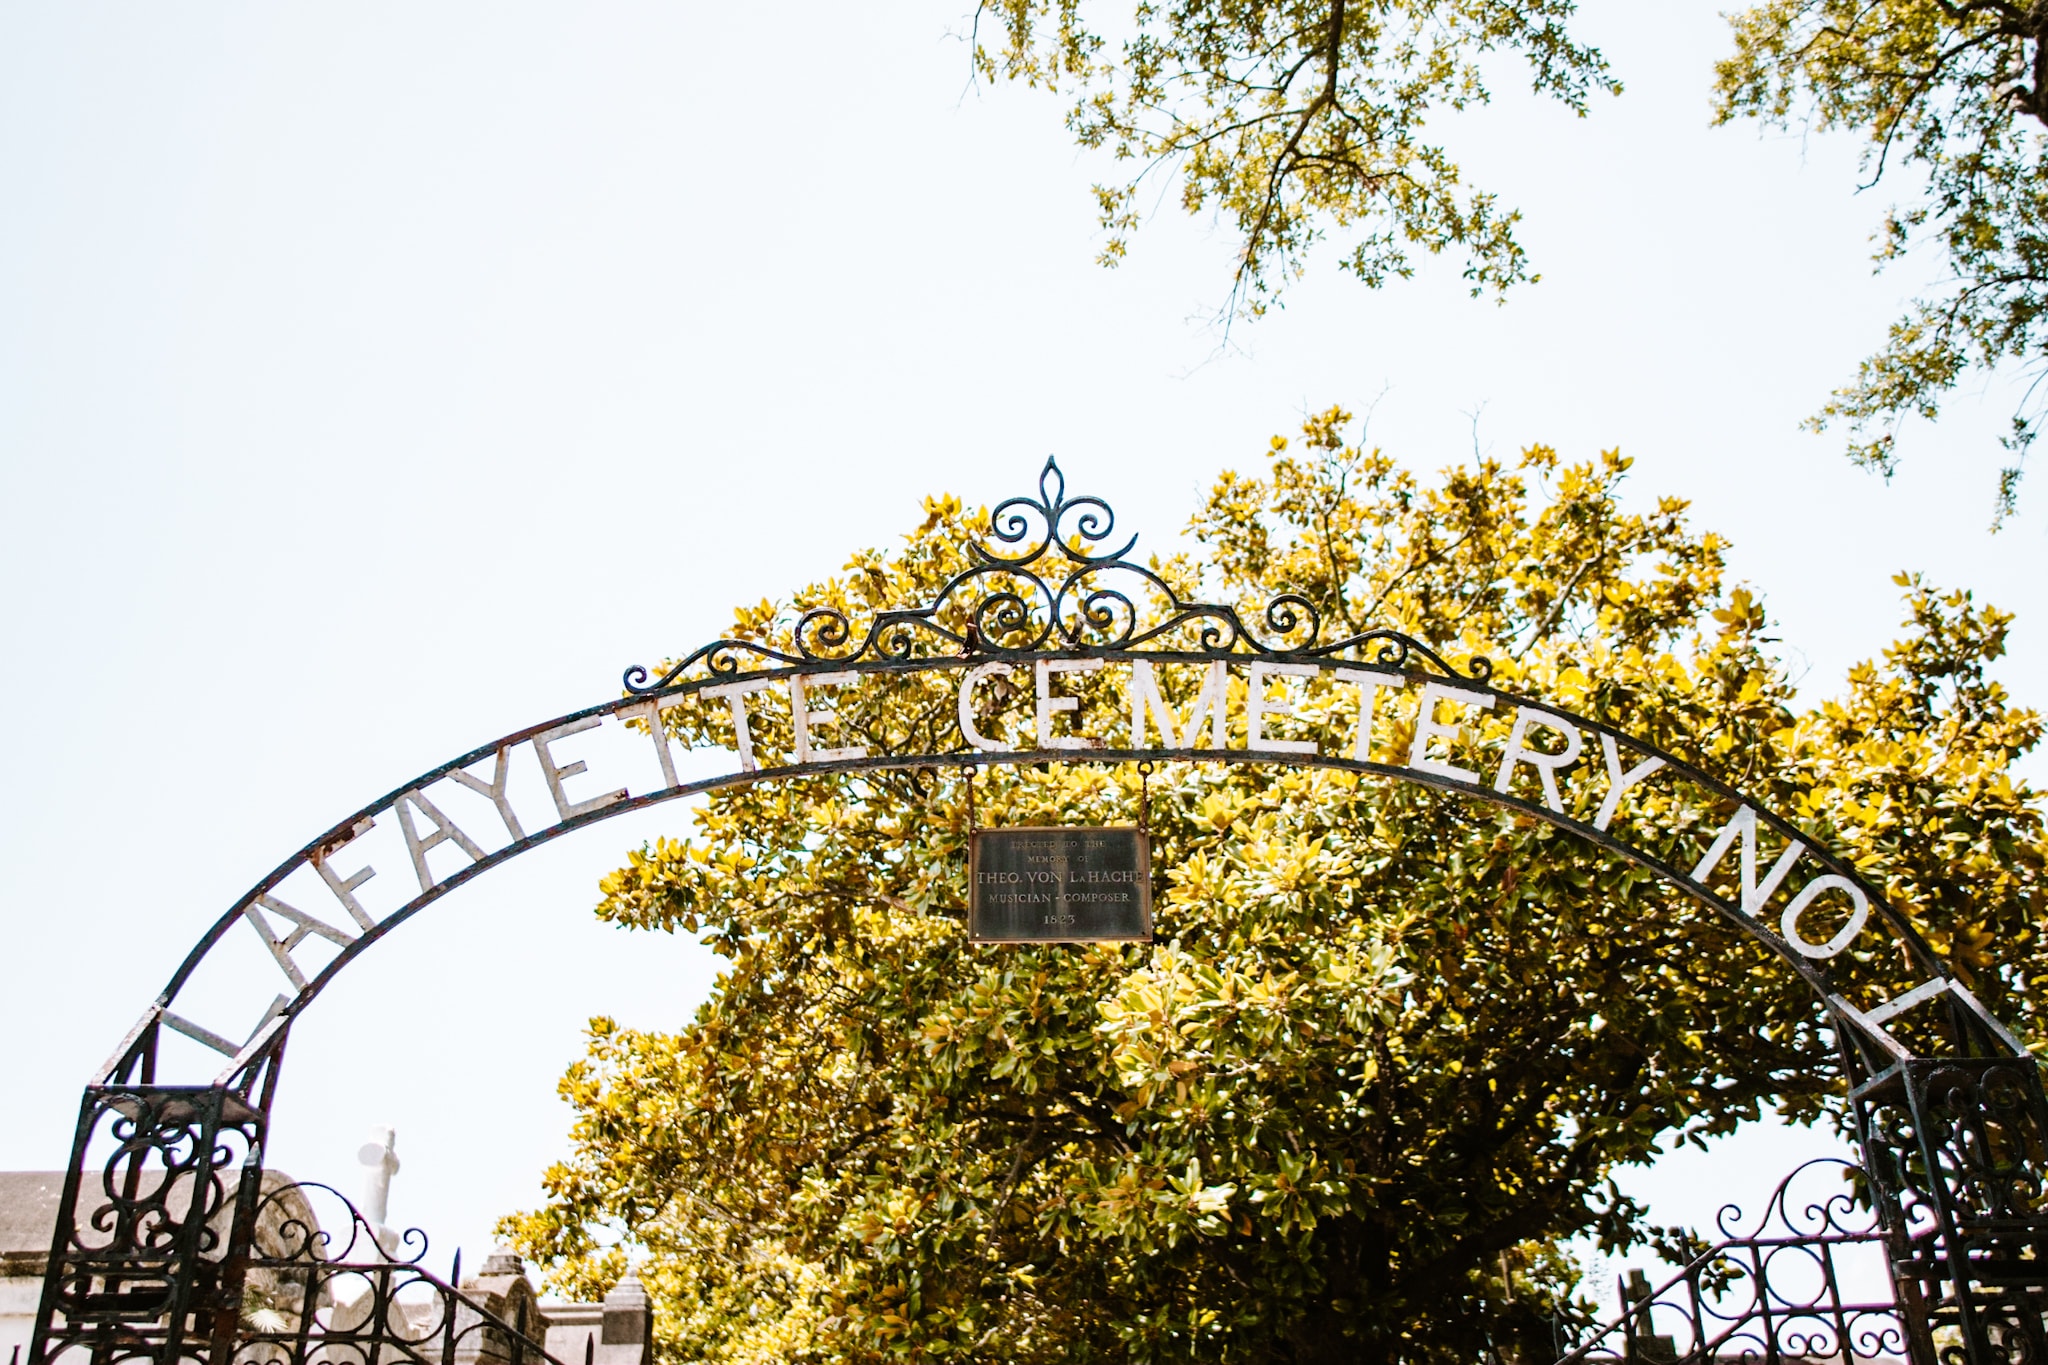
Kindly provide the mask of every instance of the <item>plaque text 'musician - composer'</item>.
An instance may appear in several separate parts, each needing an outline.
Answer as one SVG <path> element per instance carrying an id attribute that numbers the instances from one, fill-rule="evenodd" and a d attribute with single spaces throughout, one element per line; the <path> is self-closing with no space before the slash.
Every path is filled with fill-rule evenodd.
<path id="1" fill-rule="evenodd" d="M 979 942 L 1059 942 L 1150 941 L 1151 935 L 1149 840 L 1143 832 L 1127 828 L 1014 828 L 979 831 L 973 836 L 970 861 L 970 939 Z"/>

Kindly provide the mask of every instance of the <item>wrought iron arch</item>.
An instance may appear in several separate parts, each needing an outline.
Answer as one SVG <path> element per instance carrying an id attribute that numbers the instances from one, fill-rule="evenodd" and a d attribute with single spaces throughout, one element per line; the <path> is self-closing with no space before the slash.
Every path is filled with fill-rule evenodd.
<path id="1" fill-rule="evenodd" d="M 1231 605 L 1185 601 L 1157 570 L 1129 559 L 1137 537 L 1115 544 L 1115 514 L 1101 498 L 1068 496 L 1057 463 L 1047 460 L 1036 493 L 999 502 L 962 568 L 924 605 L 878 609 L 861 629 L 838 607 L 806 610 L 781 639 L 718 639 L 660 669 L 629 668 L 622 696 L 512 733 L 433 768 L 347 817 L 278 865 L 209 927 L 85 1092 L 29 1365 L 73 1353 L 226 1363 L 234 1349 L 231 1317 L 257 1205 L 267 1116 L 290 1027 L 340 971 L 426 906 L 525 851 L 622 813 L 723 788 L 790 777 L 1043 763 L 1223 762 L 1315 767 L 1419 784 L 1532 816 L 1642 867 L 1760 943 L 1816 992 L 1839 1040 L 1865 1160 L 1916 1365 L 1934 1365 L 1937 1334 L 1953 1332 L 1971 1362 L 2048 1354 L 2047 1111 L 2032 1056 L 1857 868 L 1733 786 L 1606 721 L 1496 686 L 1484 657 L 1457 664 L 1425 643 L 1388 628 L 1326 636 L 1324 616 L 1306 596 L 1285 592 L 1264 605 L 1256 629 Z M 847 702 L 820 703 L 819 689 L 952 688 L 954 730 L 883 747 L 815 742 Z M 1053 733 L 1050 682 L 1057 674 L 1115 668 L 1127 672 L 1128 742 Z M 595 727 L 632 722 L 646 732 L 652 785 L 592 788 L 588 763 L 558 748 Z M 238 1026 L 184 1003 L 202 973 L 227 960 L 245 925 L 270 960 Z M 1269 690 L 1290 681 L 1353 701 L 1325 713 L 1351 721 L 1350 750 L 1266 735 L 1267 719 L 1295 714 Z M 1034 673 L 1034 729 L 1024 744 L 983 734 L 977 689 L 1016 669 Z M 691 706 L 729 726 L 728 763 L 699 778 L 681 776 L 666 717 Z M 1491 781 L 1431 748 L 1457 739 L 1464 722 L 1441 720 L 1443 706 L 1509 719 Z M 1898 948 L 1880 959 L 1905 971 L 1880 999 L 1851 988 L 1831 964 L 1875 924 Z M 377 830 L 419 892 L 373 905 L 367 839 Z M 1414 694 L 1414 736 L 1403 758 L 1374 743 L 1380 696 Z M 168 1034 L 195 1041 L 219 1060 L 174 1082 L 159 1057 Z M 1158 684 L 1162 668 L 1197 669 L 1203 679 L 1185 724 Z M 1849 907 L 1843 927 L 1817 943 L 1800 926 L 1826 894 Z M 78 1202 L 93 1156 L 108 1149 L 96 1209 Z M 1676 826 L 1640 814 L 1651 793 Z M 554 818 L 529 829 L 539 791 Z M 1559 779 L 1576 766 L 1568 802 Z"/>

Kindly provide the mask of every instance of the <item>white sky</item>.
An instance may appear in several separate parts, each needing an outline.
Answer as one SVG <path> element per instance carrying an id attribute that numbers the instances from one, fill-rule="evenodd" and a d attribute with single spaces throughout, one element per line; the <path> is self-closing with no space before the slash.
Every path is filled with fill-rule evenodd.
<path id="1" fill-rule="evenodd" d="M 1513 92 L 1458 131 L 1467 172 L 1522 207 L 1541 282 L 1500 307 L 1467 299 L 1452 266 L 1376 294 L 1322 268 L 1223 359 L 1206 324 L 1225 286 L 1230 238 L 1165 210 L 1115 274 L 1095 268 L 1090 175 L 1044 96 L 970 88 L 960 0 L 787 8 L 672 3 L 195 4 L 0 5 L 0 607 L 11 778 L 0 788 L 1 1004 L 14 1121 L 0 1129 L 0 1167 L 61 1165 L 77 1091 L 208 921 L 306 838 L 407 777 L 506 730 L 615 695 L 619 671 L 715 635 L 734 603 L 783 594 L 913 525 L 919 495 L 946 488 L 979 502 L 1026 490 L 1048 451 L 1156 548 L 1170 542 L 1218 469 L 1260 467 L 1266 437 L 1330 402 L 1379 403 L 1372 438 L 1424 470 L 1468 457 L 1474 440 L 1499 453 L 1542 440 L 1579 459 L 1616 444 L 1637 458 L 1631 496 L 1682 495 L 1733 542 L 1736 573 L 1761 587 L 1816 695 L 1890 638 L 1901 611 L 1889 575 L 1910 568 L 2020 612 L 2009 684 L 2034 698 L 2046 488 L 2003 535 L 1985 535 L 2008 391 L 1965 393 L 1941 428 L 1910 431 L 1903 474 L 1887 488 L 1796 425 L 1877 341 L 1913 276 L 1871 279 L 1864 241 L 1885 200 L 1854 194 L 1853 146 L 1707 128 L 1709 65 L 1727 43 L 1711 3 L 1591 4 L 1582 23 L 1631 87 L 1581 122 Z M 274 1164 L 354 1188 L 353 1149 L 372 1122 L 400 1130 L 393 1216 L 480 1255 L 495 1215 L 530 1203 L 567 1122 L 552 1087 L 593 1012 L 652 1027 L 685 1021 L 710 979 L 693 945 L 605 930 L 589 916 L 597 878 L 643 839 L 686 824 L 673 804 L 554 845 L 446 900 L 343 978 L 295 1033 L 279 1106 Z M 1663 1216 L 1697 1218 L 1722 1196 L 1756 1199 L 1788 1162 L 1786 1139 L 1766 1133 L 1739 1154 L 1646 1179 Z"/>

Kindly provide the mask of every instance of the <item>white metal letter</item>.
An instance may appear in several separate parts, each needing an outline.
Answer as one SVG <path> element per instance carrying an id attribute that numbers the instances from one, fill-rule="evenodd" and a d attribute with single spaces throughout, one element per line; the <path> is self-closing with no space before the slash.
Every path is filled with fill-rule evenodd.
<path id="1" fill-rule="evenodd" d="M 1427 758 L 1427 746 L 1431 740 L 1440 736 L 1454 741 L 1462 728 L 1461 724 L 1444 725 L 1435 718 L 1438 702 L 1449 701 L 1490 710 L 1494 699 L 1489 695 L 1451 687 L 1433 681 L 1425 684 L 1420 697 L 1408 763 L 1409 767 L 1417 771 L 1460 781 L 1477 783 L 1478 777 L 1475 772 L 1455 766 L 1446 761 Z"/>
<path id="2" fill-rule="evenodd" d="M 789 679 L 794 727 L 796 762 L 800 764 L 860 759 L 866 755 L 866 749 L 859 746 L 813 749 L 811 735 L 812 726 L 838 720 L 836 711 L 810 708 L 805 687 L 841 686 L 856 681 L 859 675 L 851 670 L 811 675 L 808 679 L 800 675 L 792 675 Z"/>
<path id="3" fill-rule="evenodd" d="M 1708 877 L 1739 836 L 1741 841 L 1739 872 L 1740 908 L 1753 918 L 1769 900 L 1804 850 L 1804 845 L 1796 840 L 1791 841 L 1760 886 L 1755 879 L 1757 860 L 1757 818 L 1754 809 L 1744 805 L 1721 831 L 1691 874 L 1692 880 L 1704 886 Z"/>
<path id="4" fill-rule="evenodd" d="M 1293 663 L 1270 663 L 1259 661 L 1250 666 L 1247 699 L 1247 750 L 1300 754 L 1317 753 L 1317 743 L 1311 740 L 1284 740 L 1269 738 L 1263 733 L 1266 715 L 1297 717 L 1297 710 L 1291 702 L 1271 699 L 1267 693 L 1269 675 L 1285 677 L 1314 677 L 1319 670 L 1313 665 Z"/>
<path id="5" fill-rule="evenodd" d="M 374 869 L 367 866 L 344 879 L 330 865 L 331 859 L 374 827 L 374 818 L 365 818 L 352 828 L 344 838 L 338 839 L 313 853 L 312 860 L 315 870 L 355 921 L 366 930 L 375 927 L 375 920 L 359 902 L 353 893 L 375 876 Z"/>
<path id="6" fill-rule="evenodd" d="M 475 863 L 483 861 L 485 855 L 482 849 L 452 822 L 419 790 L 400 794 L 394 803 L 393 809 L 416 871 L 422 893 L 432 890 L 437 883 L 428 865 L 427 852 L 444 842 L 452 842 Z M 433 829 L 423 840 L 417 832 L 411 814 L 413 808 L 432 822 Z"/>
<path id="7" fill-rule="evenodd" d="M 1226 729 L 1226 710 L 1228 694 L 1227 665 L 1221 661 L 1213 661 L 1209 664 L 1202 687 L 1195 698 L 1183 733 L 1188 748 L 1196 747 L 1196 738 L 1206 718 L 1210 731 L 1210 749 L 1221 750 L 1228 748 Z"/>
<path id="8" fill-rule="evenodd" d="M 1407 681 L 1401 675 L 1375 671 L 1347 669 L 1337 669 L 1334 675 L 1339 681 L 1356 685 L 1359 693 L 1359 715 L 1354 744 L 1354 759 L 1359 762 L 1370 762 L 1371 743 L 1378 691 L 1384 687 L 1399 687 Z"/>
<path id="9" fill-rule="evenodd" d="M 448 775 L 459 784 L 484 795 L 492 801 L 506 827 L 510 838 L 516 842 L 525 838 L 523 828 L 507 797 L 506 790 L 509 767 L 509 746 L 496 751 L 494 777 L 487 783 L 462 769 L 452 770 Z"/>
<path id="10" fill-rule="evenodd" d="M 1135 660 L 1133 670 L 1130 699 L 1132 716 L 1132 748 L 1145 748 L 1145 708 L 1149 707 L 1167 748 L 1197 748 L 1199 735 L 1205 721 L 1210 729 L 1210 748 L 1220 750 L 1226 748 L 1227 665 L 1221 661 L 1209 662 L 1201 689 L 1195 698 L 1184 730 L 1176 734 L 1174 718 L 1159 689 L 1152 664 L 1145 660 Z"/>
<path id="11" fill-rule="evenodd" d="M 565 821 L 585 815 L 626 798 L 628 792 L 622 788 L 578 802 L 569 800 L 563 785 L 565 779 L 584 773 L 587 766 L 583 760 L 575 760 L 564 766 L 557 766 L 548 747 L 561 739 L 596 728 L 601 723 L 597 716 L 587 716 L 533 736 L 532 743 L 561 820 Z"/>
<path id="12" fill-rule="evenodd" d="M 1056 713 L 1079 710 L 1079 699 L 1071 696 L 1054 696 L 1050 690 L 1050 678 L 1053 673 L 1090 672 L 1099 670 L 1105 661 L 1098 659 L 1037 660 L 1035 664 L 1036 716 L 1036 739 L 1040 749 L 1078 750 L 1102 747 L 1100 738 L 1078 735 L 1058 736 L 1053 735 L 1053 718 Z"/>
<path id="13" fill-rule="evenodd" d="M 1148 710 L 1156 724 L 1165 748 L 1171 749 L 1182 747 L 1174 717 L 1161 692 L 1153 665 L 1147 660 L 1133 660 L 1128 696 L 1131 717 L 1130 744 L 1133 749 L 1145 749 Z"/>
<path id="14" fill-rule="evenodd" d="M 1620 800 L 1628 790 L 1665 766 L 1665 759 L 1654 757 L 1648 758 L 1624 773 L 1620 763 L 1617 745 L 1613 737 L 1603 732 L 1600 736 L 1609 782 L 1609 787 L 1593 823 L 1595 829 L 1606 831 L 1617 813 Z"/>
<path id="15" fill-rule="evenodd" d="M 1002 752 L 1005 748 L 1002 744 L 983 735 L 975 726 L 972 708 L 972 699 L 975 688 L 983 681 L 1011 668 L 1010 664 L 995 662 L 976 666 L 964 675 L 958 695 L 958 719 L 962 736 L 976 749 L 987 752 Z"/>
<path id="16" fill-rule="evenodd" d="M 1869 913 L 1868 901 L 1863 891 L 1847 878 L 1834 874 L 1825 874 L 1808 883 L 1787 907 L 1781 919 L 1781 930 L 1788 943 L 1804 956 L 1817 959 L 1832 957 L 1847 947 L 1866 923 Z M 1850 896 L 1853 907 L 1849 920 L 1826 944 L 1815 945 L 1798 933 L 1798 919 L 1820 894 L 1829 889 L 1843 890 Z M 1908 1006 L 1902 1001 L 1893 1014 Z"/>
<path id="17" fill-rule="evenodd" d="M 679 785 L 669 738 L 662 720 L 662 713 L 683 704 L 686 697 L 652 698 L 643 703 L 622 709 L 618 714 L 623 721 L 630 718 L 640 719 L 647 725 L 664 781 L 664 789 L 671 789 Z M 455 774 L 459 779 L 465 775 Z M 472 780 L 465 785 L 474 785 Z"/>
<path id="18" fill-rule="evenodd" d="M 702 696 L 724 698 L 728 703 L 735 730 L 736 745 L 743 772 L 757 771 L 757 765 L 745 702 L 745 696 L 769 687 L 773 680 L 765 678 L 753 678 L 702 689 Z"/>
<path id="19" fill-rule="evenodd" d="M 240 1049 L 232 1042 L 211 1030 L 166 1009 L 161 1016 L 164 1025 L 230 1058 L 237 1056 Z M 262 931 L 268 940 L 268 931 Z"/>
<path id="20" fill-rule="evenodd" d="M 287 977 L 297 989 L 304 990 L 309 982 L 290 954 L 292 950 L 311 933 L 345 948 L 356 941 L 356 936 L 325 922 L 267 894 L 262 894 L 243 909 L 243 913 Z M 257 906 L 297 926 L 283 939 L 276 938 Z"/>
<path id="21" fill-rule="evenodd" d="M 1582 749 L 1583 739 L 1578 728 L 1562 718 L 1535 708 L 1518 707 L 1504 750 L 1494 785 L 1496 792 L 1509 793 L 1516 764 L 1525 762 L 1539 774 L 1546 804 L 1552 811 L 1562 813 L 1563 807 L 1555 773 L 1576 761 Z M 1532 723 L 1551 728 L 1563 736 L 1565 745 L 1559 753 L 1553 754 L 1530 748 L 1526 745 L 1526 731 Z"/>

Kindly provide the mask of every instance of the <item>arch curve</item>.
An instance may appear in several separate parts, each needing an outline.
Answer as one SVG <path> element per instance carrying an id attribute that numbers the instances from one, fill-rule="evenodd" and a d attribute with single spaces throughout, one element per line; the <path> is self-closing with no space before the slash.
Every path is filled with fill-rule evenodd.
<path id="1" fill-rule="evenodd" d="M 102 1082 L 126 1071 L 144 1035 L 165 1026 L 219 1053 L 222 1081 L 252 1067 L 343 968 L 447 893 L 547 841 L 642 807 L 738 785 L 798 777 L 1005 764 L 1183 762 L 1290 764 L 1420 784 L 1532 816 L 1639 865 L 1759 942 L 1821 999 L 1870 1075 L 1911 1054 L 1886 1025 L 1906 1012 L 1944 1002 L 1948 1034 L 1962 1055 L 2026 1056 L 2025 1048 L 1858 869 L 1762 803 L 1616 725 L 1493 685 L 1491 663 L 1475 656 L 1459 667 L 1430 644 L 1382 627 L 1329 638 L 1316 604 L 1294 592 L 1274 597 L 1253 627 L 1231 606 L 1182 600 L 1158 573 L 1128 559 L 1136 537 L 1105 551 L 1116 517 L 1100 499 L 1069 496 L 1055 461 L 1047 460 L 1037 494 L 999 503 L 986 545 L 968 545 L 968 564 L 923 605 L 878 611 L 862 630 L 836 607 L 803 612 L 783 643 L 717 639 L 659 670 L 629 668 L 621 696 L 507 734 L 423 773 L 346 817 L 279 864 L 209 926 L 103 1071 Z M 952 731 L 890 751 L 815 742 L 843 707 L 892 688 L 950 691 Z M 1121 734 L 1055 735 L 1054 676 L 1079 671 L 1120 677 L 1129 721 Z M 194 979 L 249 930 L 268 958 L 240 1017 L 200 1017 L 180 1005 Z M 1875 928 L 1895 940 L 1901 976 L 1870 995 L 1844 986 L 1829 964 Z M 1017 672 L 1031 677 L 1010 693 L 1037 698 L 1023 734 L 991 738 L 976 719 L 984 686 Z M 649 737 L 639 774 L 593 772 L 575 737 L 629 724 Z M 684 779 L 670 735 L 672 712 L 694 709 L 699 733 L 724 726 L 723 759 L 692 752 L 707 775 Z M 1324 697 L 1324 727 L 1313 740 L 1269 737 L 1267 725 L 1296 713 L 1280 692 L 1291 685 Z M 1453 763 L 1446 749 L 1474 721 L 1505 722 L 1488 774 Z M 1375 724 L 1396 708 L 1411 719 L 1407 752 L 1387 755 Z M 1837 928 L 1810 932 L 1809 914 L 1826 896 L 1847 907 Z M 1177 669 L 1193 709 L 1182 717 L 1160 680 Z M 1348 718 L 1350 737 L 1330 734 L 1329 717 Z"/>

